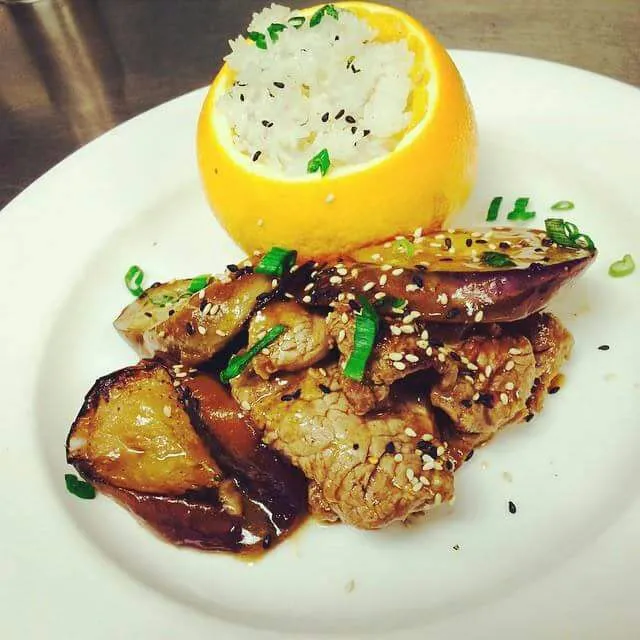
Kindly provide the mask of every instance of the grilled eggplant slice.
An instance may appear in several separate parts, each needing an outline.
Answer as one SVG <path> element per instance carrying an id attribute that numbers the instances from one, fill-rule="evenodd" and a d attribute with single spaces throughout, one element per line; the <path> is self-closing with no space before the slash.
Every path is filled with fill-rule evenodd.
<path id="1" fill-rule="evenodd" d="M 228 281 L 212 280 L 202 291 L 192 294 L 188 291 L 191 279 L 178 280 L 149 287 L 139 298 L 124 309 L 114 323 L 115 328 L 142 358 L 158 357 L 187 366 L 194 366 L 207 360 L 223 348 L 238 334 L 256 306 L 258 297 L 272 292 L 271 278 L 263 275 L 251 273 L 244 273 Z"/>
<path id="2" fill-rule="evenodd" d="M 509 322 L 527 317 L 543 308 L 557 291 L 587 268 L 596 257 L 596 250 L 565 247 L 551 242 L 543 230 L 496 228 L 484 231 L 456 230 L 438 232 L 412 241 L 402 239 L 360 249 L 318 268 L 314 265 L 299 269 L 288 282 L 288 290 L 299 300 L 308 304 L 325 306 L 342 294 L 366 295 L 373 303 L 383 295 L 407 301 L 410 308 L 421 313 L 425 320 L 433 322 L 462 323 L 483 322 Z"/>
<path id="3" fill-rule="evenodd" d="M 226 476 L 192 425 L 186 406 L 186 391 L 175 383 L 169 369 L 159 362 L 143 361 L 138 365 L 126 368 L 98 380 L 88 394 L 81 410 L 73 424 L 67 442 L 67 459 L 85 479 L 134 513 L 162 536 L 174 543 L 212 550 L 251 551 L 268 546 L 287 531 L 286 525 L 292 525 L 295 519 L 292 515 L 280 526 L 275 525 L 270 513 L 255 497 L 242 490 L 233 478 Z"/>

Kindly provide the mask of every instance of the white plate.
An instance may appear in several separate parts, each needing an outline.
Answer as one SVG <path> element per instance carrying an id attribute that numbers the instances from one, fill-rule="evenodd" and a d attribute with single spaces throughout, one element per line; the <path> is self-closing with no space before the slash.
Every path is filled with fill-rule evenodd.
<path id="1" fill-rule="evenodd" d="M 480 176 L 474 196 L 456 223 L 482 224 L 487 205 L 494 194 L 505 196 L 504 211 L 517 196 L 531 196 L 539 225 L 554 201 L 568 198 L 577 204 L 570 217 L 596 240 L 601 256 L 585 276 L 553 306 L 577 337 L 574 355 L 566 369 L 567 384 L 532 423 L 506 430 L 459 473 L 456 504 L 427 523 L 373 533 L 311 524 L 253 566 L 228 556 L 178 549 L 160 541 L 110 500 L 78 501 L 64 490 L 64 438 L 85 392 L 97 376 L 134 361 L 134 356 L 111 328 L 111 319 L 130 300 L 121 279 L 130 263 L 143 265 L 151 281 L 215 270 L 241 255 L 209 214 L 199 186 L 194 153 L 195 122 L 204 93 L 200 90 L 168 103 L 108 133 L 55 167 L 6 208 L 0 217 L 0 269 L 5 296 L 0 316 L 3 412 L 0 421 L 0 544 L 1 554 L 0 608 L 4 638 L 268 638 L 291 632 L 303 638 L 325 633 L 392 637 L 461 637 L 629 638 L 640 625 L 640 554 L 640 514 L 635 466 L 640 446 L 640 299 L 639 274 L 615 281 L 606 274 L 609 263 L 628 251 L 640 258 L 638 151 L 640 147 L 640 92 L 626 85 L 563 66 L 505 55 L 457 52 L 455 56 L 476 107 L 481 137 Z M 509 499 L 518 505 L 517 515 L 507 513 Z"/>

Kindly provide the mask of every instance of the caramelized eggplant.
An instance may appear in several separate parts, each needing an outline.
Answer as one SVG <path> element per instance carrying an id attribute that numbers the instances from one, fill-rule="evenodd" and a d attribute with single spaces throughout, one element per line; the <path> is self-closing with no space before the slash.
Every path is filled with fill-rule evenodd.
<path id="1" fill-rule="evenodd" d="M 158 357 L 190 367 L 204 362 L 226 346 L 240 331 L 258 303 L 256 299 L 272 291 L 271 279 L 263 274 L 244 273 L 228 280 L 212 280 L 201 292 L 191 294 L 189 290 L 192 279 L 178 280 L 163 284 L 155 284 L 124 309 L 114 323 L 115 328 L 142 358 Z"/>
<path id="2" fill-rule="evenodd" d="M 174 543 L 203 549 L 249 552 L 266 548 L 289 531 L 305 510 L 296 511 L 297 504 L 272 515 L 270 504 L 280 505 L 279 496 L 272 497 L 268 505 L 266 486 L 260 495 L 247 486 L 240 486 L 213 457 L 194 426 L 187 405 L 188 391 L 175 381 L 169 369 L 159 362 L 143 361 L 138 365 L 121 370 L 98 380 L 87 395 L 81 411 L 73 424 L 67 440 L 67 459 L 86 480 L 130 510 L 166 539 Z"/>
<path id="3" fill-rule="evenodd" d="M 413 242 L 403 239 L 357 250 L 318 267 L 314 265 L 299 269 L 288 282 L 288 291 L 299 300 L 308 304 L 326 306 L 341 294 L 364 295 L 376 303 L 383 295 L 408 301 L 409 308 L 418 312 L 428 321 L 453 323 L 492 322 L 509 322 L 527 317 L 544 307 L 560 288 L 575 278 L 591 264 L 597 255 L 595 250 L 559 246 L 551 242 L 544 231 L 536 230 L 496 228 L 485 231 L 455 230 L 423 236 Z"/>

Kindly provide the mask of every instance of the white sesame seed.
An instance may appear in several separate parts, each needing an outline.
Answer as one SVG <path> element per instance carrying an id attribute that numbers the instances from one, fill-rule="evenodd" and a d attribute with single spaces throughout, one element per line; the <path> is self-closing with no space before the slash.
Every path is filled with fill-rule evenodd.
<path id="1" fill-rule="evenodd" d="M 359 272 L 360 271 L 356 268 L 353 268 L 351 271 L 351 275 L 354 279 L 355 278 L 358 276 Z"/>
<path id="2" fill-rule="evenodd" d="M 289 299 L 293 299 L 294 298 L 293 294 L 289 293 L 290 292 L 285 292 L 285 298 Z"/>
<path id="3" fill-rule="evenodd" d="M 303 302 L 309 304 L 307 303 L 311 303 L 311 296 L 307 295 L 302 298 L 302 300 Z"/>
<path id="4" fill-rule="evenodd" d="M 423 485 L 416 481 L 412 486 L 412 491 L 415 493 L 419 492 L 422 488 Z"/>
<path id="5" fill-rule="evenodd" d="M 416 434 L 415 430 L 410 427 L 406 427 L 404 430 L 404 432 L 407 436 L 412 437 L 417 437 L 417 432 Z"/>
<path id="6" fill-rule="evenodd" d="M 340 284 L 342 283 L 342 279 L 340 276 L 336 275 L 332 276 L 329 279 L 330 284 Z"/>
<path id="7" fill-rule="evenodd" d="M 341 319 L 342 323 L 347 323 L 349 319 L 347 314 L 344 311 L 341 315 Z"/>
<path id="8" fill-rule="evenodd" d="M 209 312 L 209 315 L 213 316 L 213 315 L 217 314 L 220 309 L 220 305 L 218 304 L 213 304 Z"/>
<path id="9" fill-rule="evenodd" d="M 444 353 L 439 353 L 437 357 L 438 361 L 444 363 L 446 358 Z"/>
<path id="10" fill-rule="evenodd" d="M 428 347 L 429 343 L 425 340 L 417 340 L 416 343 L 417 346 L 422 349 L 426 349 Z"/>
<path id="11" fill-rule="evenodd" d="M 205 335 L 207 333 L 207 329 L 206 328 L 202 326 L 198 326 L 197 330 L 201 335 Z"/>
<path id="12" fill-rule="evenodd" d="M 378 261 L 382 259 L 382 256 L 378 253 L 374 253 L 376 254 L 372 254 L 371 259 L 375 261 Z"/>
<path id="13" fill-rule="evenodd" d="M 393 244 L 389 241 L 388 241 L 383 244 L 384 249 L 385 248 L 390 248 L 392 245 Z"/>
<path id="14" fill-rule="evenodd" d="M 362 288 L 363 291 L 366 292 L 372 289 L 375 285 L 375 283 L 370 281 L 371 282 L 367 282 Z"/>
<path id="15" fill-rule="evenodd" d="M 386 294 L 383 292 L 376 292 L 378 293 L 374 294 L 374 299 L 376 300 L 380 300 L 386 297 Z"/>
<path id="16" fill-rule="evenodd" d="M 411 481 L 415 476 L 413 469 L 409 468 L 407 468 L 405 473 L 408 480 Z"/>
<path id="17" fill-rule="evenodd" d="M 264 221 L 263 219 L 262 219 L 258 219 L 257 222 L 257 226 L 261 227 L 262 225 L 263 227 Z"/>
<path id="18" fill-rule="evenodd" d="M 480 310 L 475 314 L 474 319 L 475 322 L 479 322 L 483 319 L 484 315 L 484 314 L 483 310 Z"/>
<path id="19" fill-rule="evenodd" d="M 175 387 L 179 387 L 181 383 L 179 382 L 181 381 L 176 380 L 173 382 L 173 386 Z"/>
<path id="20" fill-rule="evenodd" d="M 346 268 L 342 267 L 336 270 L 337 274 L 341 276 L 346 276 L 348 275 L 348 271 Z"/>
<path id="21" fill-rule="evenodd" d="M 397 462 L 401 462 L 403 459 L 403 457 L 401 453 L 397 453 L 396 455 L 395 453 L 394 460 Z"/>
<path id="22" fill-rule="evenodd" d="M 387 276 L 383 274 L 379 279 L 379 284 L 380 286 L 384 286 L 387 282 Z"/>
<path id="23" fill-rule="evenodd" d="M 424 433 L 423 435 L 422 433 L 421 440 L 422 440 L 426 442 L 433 440 L 433 435 L 429 433 Z"/>
<path id="24" fill-rule="evenodd" d="M 388 264 L 384 264 L 379 268 L 383 271 L 388 271 L 392 269 L 392 265 Z"/>
<path id="25" fill-rule="evenodd" d="M 406 285 L 405 290 L 408 292 L 413 292 L 418 291 L 419 287 L 415 284 L 411 283 Z"/>
<path id="26" fill-rule="evenodd" d="M 505 385 L 505 389 L 508 390 L 512 390 L 516 387 L 515 386 L 513 382 L 507 382 Z"/>
<path id="27" fill-rule="evenodd" d="M 204 299 L 205 295 L 205 290 L 204 288 L 200 290 L 199 294 L 199 298 L 200 300 Z"/>
<path id="28" fill-rule="evenodd" d="M 420 483 L 425 486 L 429 486 L 430 482 L 429 481 L 425 476 L 421 475 L 419 479 Z"/>
<path id="29" fill-rule="evenodd" d="M 413 334 L 415 331 L 415 326 L 411 325 L 403 325 L 399 328 L 401 332 L 407 334 Z"/>
<path id="30" fill-rule="evenodd" d="M 216 329 L 215 331 L 216 335 L 217 335 L 221 337 L 226 337 L 227 335 L 228 334 L 224 331 L 220 329 Z"/>
<path id="31" fill-rule="evenodd" d="M 482 372 L 478 374 L 478 380 L 481 382 L 485 382 L 486 380 L 486 376 Z"/>
<path id="32" fill-rule="evenodd" d="M 248 411 L 251 409 L 251 406 L 248 401 L 244 400 L 240 403 L 240 405 L 243 410 Z"/>
<path id="33" fill-rule="evenodd" d="M 278 284 L 278 280 L 277 278 L 273 278 L 271 283 L 272 287 L 273 288 L 277 288 Z"/>
<path id="34" fill-rule="evenodd" d="M 508 352 L 509 354 L 514 355 L 520 355 L 522 352 L 522 350 L 518 348 L 510 348 Z"/>
<path id="35" fill-rule="evenodd" d="M 415 363 L 419 361 L 419 359 L 416 355 L 412 354 L 407 354 L 405 357 L 406 360 L 411 363 Z"/>
<path id="36" fill-rule="evenodd" d="M 326 196 L 325 201 L 325 202 L 329 204 L 333 202 L 335 199 L 335 198 L 334 194 L 330 193 Z"/>
<path id="37" fill-rule="evenodd" d="M 269 353 L 269 349 L 265 347 L 265 348 L 262 349 L 261 352 L 263 355 L 268 356 L 270 352 Z"/>
<path id="38" fill-rule="evenodd" d="M 472 232 L 471 235 L 473 238 L 477 238 L 482 236 L 482 232 L 474 231 L 476 232 Z"/>
<path id="39" fill-rule="evenodd" d="M 436 240 L 442 240 L 446 238 L 445 234 L 440 233 L 434 236 Z"/>
<path id="40" fill-rule="evenodd" d="M 327 373 L 325 369 L 322 367 L 321 366 L 318 370 L 323 377 L 327 377 Z"/>
<path id="41" fill-rule="evenodd" d="M 491 365 L 487 365 L 484 372 L 486 377 L 488 378 L 491 376 L 492 370 L 492 369 Z"/>
<path id="42" fill-rule="evenodd" d="M 210 311 L 212 307 L 212 303 L 207 303 L 203 309 L 202 311 L 203 315 L 207 315 Z"/>
<path id="43" fill-rule="evenodd" d="M 395 268 L 394 270 L 393 268 L 392 275 L 394 276 L 398 276 L 402 274 L 404 270 L 403 268 Z"/>
<path id="44" fill-rule="evenodd" d="M 476 371 L 478 370 L 478 366 L 475 364 L 469 361 L 466 365 L 468 369 L 472 371 Z"/>
<path id="45" fill-rule="evenodd" d="M 433 355 L 433 351 L 432 347 L 428 346 L 425 351 L 426 351 L 426 355 L 430 357 Z"/>
<path id="46" fill-rule="evenodd" d="M 438 446 L 436 452 L 438 457 L 442 456 L 444 454 L 445 450 L 446 449 L 442 446 Z"/>
<path id="47" fill-rule="evenodd" d="M 309 291 L 313 289 L 314 288 L 314 284 L 315 283 L 311 282 L 304 286 L 304 291 Z"/>
<path id="48" fill-rule="evenodd" d="M 338 301 L 344 301 L 345 297 L 345 295 L 344 293 L 340 293 L 338 296 Z"/>
<path id="49" fill-rule="evenodd" d="M 341 329 L 338 334 L 337 340 L 338 342 L 339 343 L 343 341 L 345 339 L 346 333 L 344 329 Z"/>
<path id="50" fill-rule="evenodd" d="M 473 400 L 476 401 L 479 399 L 480 395 L 477 391 L 472 397 Z"/>
<path id="51" fill-rule="evenodd" d="M 504 392 L 500 394 L 500 399 L 503 405 L 507 405 L 509 400 L 508 395 Z"/>
<path id="52" fill-rule="evenodd" d="M 437 302 L 443 305 L 444 307 L 448 302 L 448 297 L 446 293 L 440 293 L 437 297 Z"/>
<path id="53" fill-rule="evenodd" d="M 393 335 L 397 336 L 401 335 L 402 332 L 399 326 L 394 325 L 390 325 L 390 330 Z"/>
<path id="54" fill-rule="evenodd" d="M 513 369 L 515 365 L 514 361 L 510 360 L 505 364 L 505 370 L 508 371 L 512 370 Z"/>
<path id="55" fill-rule="evenodd" d="M 169 405 L 165 405 L 163 408 L 163 412 L 166 417 L 170 417 L 172 412 L 171 408 Z"/>
<path id="56" fill-rule="evenodd" d="M 416 239 L 421 237 L 422 236 L 423 230 L 421 227 L 417 227 L 413 233 L 414 238 Z"/>
<path id="57" fill-rule="evenodd" d="M 395 368 L 401 371 L 406 369 L 406 365 L 402 362 L 395 361 L 392 363 Z"/>
<path id="58" fill-rule="evenodd" d="M 474 383 L 474 379 L 470 375 L 466 375 L 465 374 L 464 379 L 471 384 L 473 384 Z"/>
<path id="59" fill-rule="evenodd" d="M 428 340 L 429 338 L 429 333 L 427 329 L 423 330 L 421 334 L 421 338 L 424 340 Z"/>
<path id="60" fill-rule="evenodd" d="M 388 358 L 393 361 L 401 361 L 403 358 L 403 354 L 401 353 L 396 352 L 392 352 L 388 354 Z"/>
<path id="61" fill-rule="evenodd" d="M 436 493 L 434 499 L 434 504 L 437 505 L 441 504 L 442 502 L 442 496 L 440 493 Z"/>
<path id="62" fill-rule="evenodd" d="M 187 373 L 185 372 L 177 372 L 179 373 L 175 373 L 175 377 L 178 378 L 183 378 L 187 377 Z"/>
<path id="63" fill-rule="evenodd" d="M 299 266 L 300 265 L 295 264 L 290 268 L 290 272 L 292 273 L 298 270 Z"/>
<path id="64" fill-rule="evenodd" d="M 423 463 L 422 470 L 424 471 L 428 471 L 434 469 L 435 464 L 433 460 L 428 456 L 424 456 L 423 459 Z M 429 458 L 427 459 L 425 461 L 425 458 Z"/>

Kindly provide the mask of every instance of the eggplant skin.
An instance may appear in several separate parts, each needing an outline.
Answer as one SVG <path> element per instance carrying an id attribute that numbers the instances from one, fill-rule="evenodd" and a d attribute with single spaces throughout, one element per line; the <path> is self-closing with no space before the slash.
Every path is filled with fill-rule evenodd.
<path id="1" fill-rule="evenodd" d="M 237 277 L 226 280 L 213 280 L 200 292 L 190 295 L 186 293 L 192 279 L 178 280 L 162 284 L 156 283 L 123 310 L 114 322 L 114 327 L 142 359 L 156 357 L 190 366 L 194 366 L 208 360 L 227 345 L 241 330 L 262 298 L 273 291 L 271 278 L 260 274 L 243 273 Z"/>
<path id="2" fill-rule="evenodd" d="M 596 259 L 596 250 L 577 249 L 550 244 L 544 231 L 500 228 L 494 231 L 490 241 L 484 239 L 479 232 L 460 230 L 423 237 L 412 257 L 393 255 L 393 242 L 359 250 L 351 256 L 341 257 L 339 267 L 329 261 L 319 268 L 312 263 L 302 266 L 287 283 L 289 293 L 305 304 L 327 306 L 341 294 L 364 295 L 373 303 L 377 303 L 376 295 L 383 293 L 387 296 L 407 300 L 409 308 L 420 313 L 425 321 L 461 324 L 479 322 L 509 322 L 523 319 L 544 308 L 558 291 L 581 274 Z M 512 260 L 509 266 L 499 268 L 483 263 L 479 257 L 488 247 Z M 449 244 L 440 247 L 441 240 L 431 242 L 436 238 L 449 239 Z M 458 252 L 450 255 L 447 246 Z"/>

